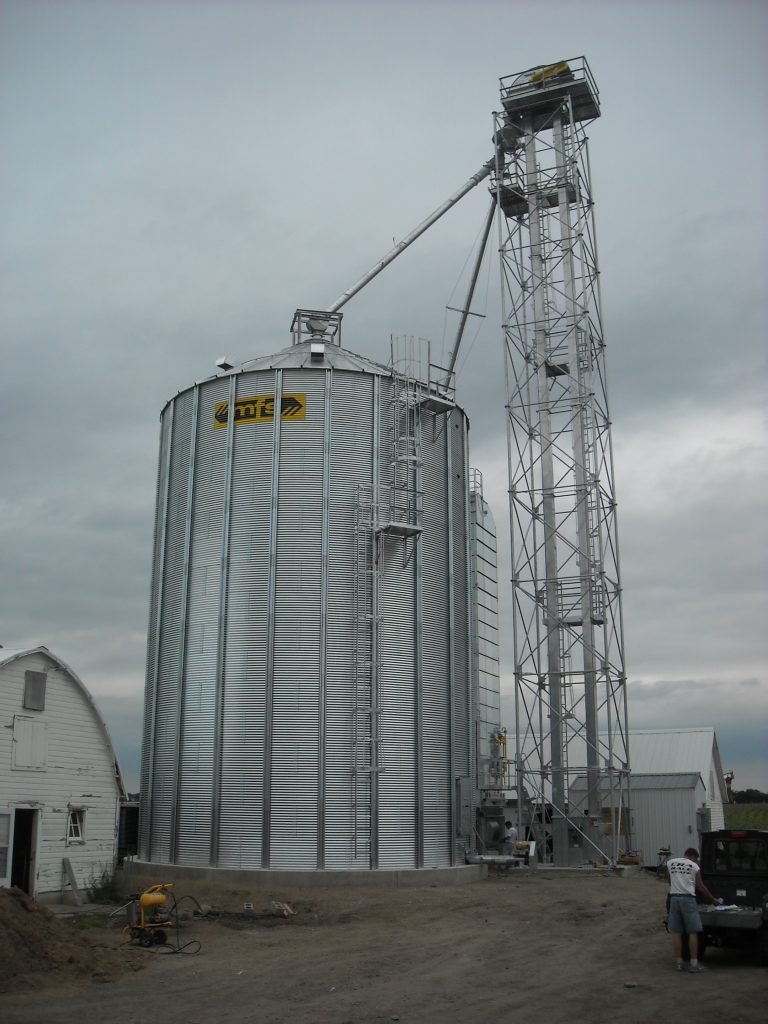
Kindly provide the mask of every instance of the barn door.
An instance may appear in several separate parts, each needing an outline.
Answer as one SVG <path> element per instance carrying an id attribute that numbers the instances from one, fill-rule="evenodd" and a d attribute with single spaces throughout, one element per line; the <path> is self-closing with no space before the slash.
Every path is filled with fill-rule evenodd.
<path id="1" fill-rule="evenodd" d="M 35 809 L 16 807 L 14 816 L 12 852 L 11 884 L 34 897 L 35 867 L 35 856 L 37 841 L 37 816 L 39 812 Z"/>

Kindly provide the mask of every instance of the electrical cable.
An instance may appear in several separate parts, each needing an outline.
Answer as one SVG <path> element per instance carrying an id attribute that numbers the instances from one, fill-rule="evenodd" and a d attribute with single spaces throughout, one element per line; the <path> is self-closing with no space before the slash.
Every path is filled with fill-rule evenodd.
<path id="1" fill-rule="evenodd" d="M 176 944 L 154 941 L 159 934 L 165 939 L 165 932 L 161 924 L 144 926 L 142 935 L 137 936 L 129 923 L 123 931 L 129 931 L 129 936 L 122 945 L 132 945 L 137 937 L 139 938 L 138 948 L 151 953 L 161 955 L 181 954 L 188 955 L 195 955 L 201 951 L 203 945 L 197 940 L 190 940 L 182 945 L 180 941 L 179 907 L 185 900 L 189 900 L 196 905 L 198 911 L 203 915 L 203 908 L 194 896 L 186 895 L 178 899 L 172 891 L 167 891 L 165 896 L 170 896 L 172 903 L 167 916 L 168 920 L 163 923 L 172 925 L 175 933 Z M 111 917 L 124 910 L 134 902 L 132 898 L 121 907 L 111 913 Z"/>

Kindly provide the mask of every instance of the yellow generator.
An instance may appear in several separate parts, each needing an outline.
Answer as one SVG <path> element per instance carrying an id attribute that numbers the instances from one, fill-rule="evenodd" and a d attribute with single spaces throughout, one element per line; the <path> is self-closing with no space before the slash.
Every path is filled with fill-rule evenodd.
<path id="1" fill-rule="evenodd" d="M 173 883 L 160 883 L 149 888 L 143 892 L 132 895 L 127 906 L 128 923 L 125 930 L 129 933 L 130 939 L 138 941 L 141 946 L 166 945 L 167 939 L 166 929 L 171 927 L 178 928 L 178 917 L 175 897 L 169 892 L 173 887 Z M 171 905 L 167 906 L 169 894 L 172 901 Z"/>

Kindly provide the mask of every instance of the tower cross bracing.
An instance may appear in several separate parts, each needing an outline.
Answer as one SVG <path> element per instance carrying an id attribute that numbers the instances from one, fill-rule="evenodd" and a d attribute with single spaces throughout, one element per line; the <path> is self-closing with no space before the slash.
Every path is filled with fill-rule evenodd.
<path id="1" fill-rule="evenodd" d="M 547 852 L 557 866 L 602 854 L 616 860 L 626 805 L 629 771 L 624 650 L 616 507 L 595 226 L 586 127 L 599 116 L 598 92 L 585 59 L 580 58 L 501 79 L 501 111 L 494 115 L 495 163 L 491 186 L 497 202 L 505 370 L 512 564 L 514 672 L 518 730 L 515 755 L 517 793 L 531 802 Z M 569 791 L 576 777 L 586 778 L 586 795 L 576 807 Z"/>

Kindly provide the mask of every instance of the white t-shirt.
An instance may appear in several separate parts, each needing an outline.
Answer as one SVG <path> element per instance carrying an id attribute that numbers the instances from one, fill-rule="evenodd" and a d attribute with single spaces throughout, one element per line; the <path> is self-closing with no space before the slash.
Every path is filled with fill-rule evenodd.
<path id="1" fill-rule="evenodd" d="M 685 895 L 696 896 L 696 875 L 701 870 L 697 863 L 685 857 L 673 858 L 667 862 L 667 869 L 669 874 L 671 895 Z"/>

